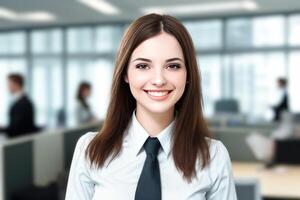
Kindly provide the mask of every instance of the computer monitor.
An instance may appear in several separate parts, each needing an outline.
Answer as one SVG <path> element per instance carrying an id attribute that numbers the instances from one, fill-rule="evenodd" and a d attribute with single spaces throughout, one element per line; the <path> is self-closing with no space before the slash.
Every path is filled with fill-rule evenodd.
<path id="1" fill-rule="evenodd" d="M 260 185 L 258 180 L 254 178 L 238 178 L 240 179 L 235 179 L 235 185 L 236 189 L 237 197 L 238 200 L 262 200 L 262 197 L 260 189 Z"/>

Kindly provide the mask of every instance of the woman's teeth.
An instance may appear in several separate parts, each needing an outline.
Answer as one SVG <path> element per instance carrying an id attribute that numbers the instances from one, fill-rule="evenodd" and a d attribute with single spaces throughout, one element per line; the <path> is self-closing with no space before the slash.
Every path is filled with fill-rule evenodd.
<path id="1" fill-rule="evenodd" d="M 167 91 L 158 91 L 160 92 L 156 91 L 147 91 L 147 93 L 153 96 L 155 96 L 159 97 L 167 95 L 169 92 Z"/>

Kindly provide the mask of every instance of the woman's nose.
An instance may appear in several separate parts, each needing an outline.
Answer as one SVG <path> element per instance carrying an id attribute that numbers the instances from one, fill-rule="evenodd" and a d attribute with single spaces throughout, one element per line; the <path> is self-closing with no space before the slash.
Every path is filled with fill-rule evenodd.
<path id="1" fill-rule="evenodd" d="M 160 86 L 161 86 L 165 85 L 167 81 L 166 80 L 164 73 L 162 69 L 156 69 L 154 73 L 151 81 L 153 85 Z"/>

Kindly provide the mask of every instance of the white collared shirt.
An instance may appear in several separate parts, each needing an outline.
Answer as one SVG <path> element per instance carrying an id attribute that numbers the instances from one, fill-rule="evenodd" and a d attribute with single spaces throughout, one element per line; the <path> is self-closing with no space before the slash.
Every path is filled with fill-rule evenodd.
<path id="1" fill-rule="evenodd" d="M 71 166 L 70 171 L 66 195 L 66 200 L 134 200 L 135 192 L 140 175 L 146 158 L 146 154 L 142 147 L 149 135 L 133 114 L 132 119 L 127 130 L 128 132 L 123 141 L 123 146 L 119 156 L 109 163 L 107 161 L 103 168 L 98 169 L 89 166 L 89 162 L 85 157 L 85 151 L 88 144 L 97 133 L 90 132 L 82 136 L 79 140 L 76 146 Z M 183 178 L 181 173 L 176 168 L 171 153 L 171 139 L 172 129 L 174 125 L 174 121 L 156 136 L 162 145 L 158 157 L 160 170 L 161 182 L 162 200 L 237 200 L 230 160 L 228 153 L 224 145 L 219 141 L 210 139 L 210 147 L 211 163 L 203 169 L 197 168 L 197 176 L 189 183 Z"/>

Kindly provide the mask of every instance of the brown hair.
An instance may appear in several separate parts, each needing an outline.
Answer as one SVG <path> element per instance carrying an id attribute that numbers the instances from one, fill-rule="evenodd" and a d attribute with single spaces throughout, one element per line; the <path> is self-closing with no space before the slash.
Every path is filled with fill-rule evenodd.
<path id="1" fill-rule="evenodd" d="M 280 87 L 286 87 L 288 83 L 287 79 L 282 77 L 277 79 L 277 83 L 278 83 Z"/>
<path id="2" fill-rule="evenodd" d="M 13 73 L 8 75 L 8 79 L 13 82 L 20 86 L 22 89 L 24 85 L 24 79 L 22 75 L 17 73 Z"/>
<path id="3" fill-rule="evenodd" d="M 82 106 L 88 110 L 90 109 L 88 103 L 87 105 L 86 99 L 83 95 L 84 90 L 88 89 L 89 91 L 91 88 L 91 84 L 87 82 L 81 82 L 78 88 L 77 93 L 77 99 L 82 105 Z"/>
<path id="4" fill-rule="evenodd" d="M 136 106 L 136 101 L 132 95 L 129 86 L 124 80 L 127 70 L 129 60 L 133 51 L 144 41 L 159 34 L 163 31 L 175 37 L 181 46 L 184 55 L 185 63 L 187 70 L 187 79 L 188 83 L 183 95 L 180 100 L 176 103 L 175 108 L 178 111 L 172 137 L 172 155 L 177 169 L 182 172 L 184 177 L 189 181 L 196 175 L 196 164 L 198 159 L 201 158 L 203 168 L 209 163 L 209 145 L 204 137 L 211 137 L 208 128 L 203 116 L 202 103 L 203 105 L 200 82 L 200 77 L 197 64 L 194 46 L 192 40 L 184 26 L 176 18 L 166 15 L 150 14 L 141 17 L 132 23 L 127 30 L 123 38 L 117 55 L 116 66 L 113 77 L 110 101 L 105 121 L 100 131 L 90 143 L 86 151 L 86 155 L 90 161 L 98 167 L 102 167 L 107 159 L 113 159 L 120 153 L 125 132 L 134 110 Z"/>

